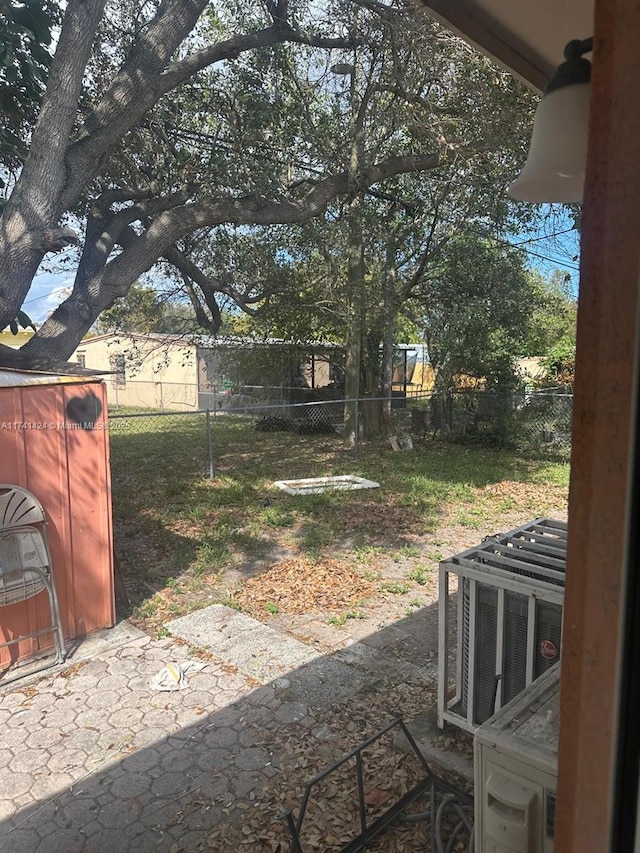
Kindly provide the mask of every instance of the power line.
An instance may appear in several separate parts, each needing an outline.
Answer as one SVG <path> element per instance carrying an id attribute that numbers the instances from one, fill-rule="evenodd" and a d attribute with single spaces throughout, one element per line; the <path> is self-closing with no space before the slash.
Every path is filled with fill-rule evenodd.
<path id="1" fill-rule="evenodd" d="M 499 242 L 503 245 L 511 248 L 515 248 L 535 257 L 539 258 L 577 272 L 579 272 L 580 268 L 579 265 L 565 261 L 536 252 L 533 250 L 525 248 L 521 248 L 519 244 L 514 244 L 508 241 L 498 237 L 495 237 L 496 242 Z"/>
<path id="2" fill-rule="evenodd" d="M 562 230 L 530 239 L 519 241 L 512 243 L 512 245 L 517 246 L 524 245 L 529 243 L 538 242 L 542 240 L 555 238 L 564 234 L 572 232 L 577 230 L 573 225 L 572 227 Z"/>
<path id="3" fill-rule="evenodd" d="M 526 253 L 563 267 L 577 272 L 581 271 L 579 265 L 562 261 L 561 260 L 537 253 L 531 250 L 523 249 Z"/>
<path id="4" fill-rule="evenodd" d="M 498 243 L 508 248 L 515 248 L 528 254 L 565 268 L 578 272 L 580 268 L 577 264 L 571 263 L 539 253 L 527 248 L 520 248 L 520 246 L 495 235 L 491 235 L 488 231 L 475 231 L 472 229 L 465 229 L 478 236 L 494 240 Z"/>
<path id="5" fill-rule="evenodd" d="M 528 254 L 567 269 L 578 272 L 580 268 L 577 264 L 565 261 L 536 252 L 531 249 L 525 248 L 526 244 L 544 239 L 549 239 L 576 230 L 575 228 L 570 228 L 566 229 L 536 238 L 529 238 L 519 243 L 510 241 L 493 234 L 488 230 L 476 230 L 467 226 L 464 230 L 477 236 L 492 239 L 508 248 L 516 248 Z M 459 221 L 454 219 L 443 217 L 442 220 L 451 225 L 459 226 Z"/>
<path id="6" fill-rule="evenodd" d="M 43 295 L 26 300 L 22 305 L 27 305 L 36 302 L 40 301 L 44 299 L 48 299 L 53 294 L 67 290 L 69 286 L 67 285 L 52 290 L 48 293 Z"/>

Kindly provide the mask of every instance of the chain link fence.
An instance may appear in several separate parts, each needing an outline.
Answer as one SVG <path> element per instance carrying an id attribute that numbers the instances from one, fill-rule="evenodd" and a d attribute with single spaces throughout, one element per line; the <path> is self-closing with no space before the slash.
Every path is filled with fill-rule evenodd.
<path id="1" fill-rule="evenodd" d="M 203 382 L 199 384 L 171 382 L 159 379 L 154 381 L 130 379 L 123 381 L 116 375 L 106 379 L 108 399 L 110 411 L 115 414 L 137 413 L 202 412 L 208 409 L 212 412 L 236 412 L 241 413 L 263 407 L 294 406 L 308 403 L 344 405 L 344 386 L 329 384 L 320 388 L 301 385 L 254 385 L 239 383 L 231 387 L 225 387 L 225 383 Z M 409 396 L 416 402 L 426 393 L 414 389 L 405 391 L 396 386 L 392 393 L 393 407 L 404 406 Z"/>
<path id="2" fill-rule="evenodd" d="M 342 399 L 304 403 L 272 402 L 273 396 L 267 397 L 271 402 L 259 403 L 249 396 L 229 395 L 224 406 L 211 410 L 160 412 L 120 411 L 110 416 L 112 454 L 117 454 L 120 470 L 129 464 L 142 465 L 166 479 L 171 476 L 172 447 L 177 443 L 190 445 L 193 457 L 193 472 L 213 477 L 220 437 L 249 427 L 268 438 L 269 433 L 292 433 L 301 436 L 325 436 L 336 441 L 336 446 L 343 446 L 347 414 L 358 427 L 354 432 L 352 451 L 356 459 L 364 432 L 365 417 L 371 416 L 374 406 L 376 415 L 380 414 L 383 400 L 371 398 L 352 400 Z M 404 400 L 393 400 L 391 420 L 392 431 L 399 433 L 410 432 L 410 413 Z"/>
<path id="3" fill-rule="evenodd" d="M 417 405 L 412 411 L 413 433 L 438 435 L 444 439 L 516 449 L 535 455 L 554 455 L 568 458 L 571 447 L 571 431 L 573 395 L 564 393 L 534 392 L 516 392 L 505 394 L 466 390 L 432 395 L 426 405 Z"/>
<path id="4" fill-rule="evenodd" d="M 211 465 L 214 450 L 210 444 L 213 436 L 209 415 L 205 412 L 152 412 L 130 412 L 126 414 L 110 414 L 109 421 L 111 458 L 115 464 L 112 469 L 117 475 L 120 486 L 126 487 L 130 481 L 132 489 L 142 479 L 157 480 L 183 480 L 190 477 L 200 478 L 214 475 Z M 179 465 L 174 461 L 180 459 Z"/>
<path id="5" fill-rule="evenodd" d="M 325 436 L 339 447 L 344 447 L 345 417 L 348 413 L 353 424 L 357 423 L 352 450 L 356 459 L 362 442 L 370 433 L 380 436 L 379 429 L 370 430 L 371 420 L 380 422 L 383 400 L 370 398 L 349 401 L 342 399 L 307 402 L 273 401 L 273 393 L 264 398 L 269 402 L 259 402 L 253 395 L 227 395 L 225 403 L 214 410 L 207 409 L 190 412 L 121 412 L 110 416 L 112 435 L 112 453 L 118 456 L 119 470 L 126 470 L 128 465 L 147 468 L 149 473 L 166 478 L 179 475 L 171 469 L 172 450 L 177 442 L 188 448 L 189 475 L 214 477 L 221 436 L 236 430 L 239 442 L 240 431 L 249 428 L 264 436 L 265 444 L 272 433 L 292 433 L 301 436 Z M 483 392 L 460 391 L 446 394 L 431 393 L 418 398 L 393 398 L 391 414 L 391 433 L 400 439 L 422 440 L 430 438 L 519 450 L 533 456 L 551 456 L 568 460 L 571 444 L 572 395 L 560 393 L 528 393 L 494 394 Z"/>

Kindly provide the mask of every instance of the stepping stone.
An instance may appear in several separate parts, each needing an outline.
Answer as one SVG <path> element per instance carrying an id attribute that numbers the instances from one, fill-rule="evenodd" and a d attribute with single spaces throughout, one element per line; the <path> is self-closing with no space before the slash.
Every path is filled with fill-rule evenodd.
<path id="1" fill-rule="evenodd" d="M 206 608 L 176 619 L 165 626 L 172 635 L 212 653 L 226 663 L 236 667 L 244 674 L 252 677 L 263 684 L 286 675 L 292 670 L 319 658 L 320 654 L 303 643 L 279 632 L 250 617 L 224 605 L 212 605 Z"/>
<path id="2" fill-rule="evenodd" d="M 367 674 L 332 655 L 322 654 L 303 643 L 235 610 L 222 605 L 212 605 L 208 607 L 172 621 L 165 626 L 170 634 L 213 654 L 225 663 L 237 668 L 243 674 L 251 677 L 263 685 L 272 682 L 284 701 L 300 701 L 313 708 L 324 708 L 355 694 L 363 687 Z"/>

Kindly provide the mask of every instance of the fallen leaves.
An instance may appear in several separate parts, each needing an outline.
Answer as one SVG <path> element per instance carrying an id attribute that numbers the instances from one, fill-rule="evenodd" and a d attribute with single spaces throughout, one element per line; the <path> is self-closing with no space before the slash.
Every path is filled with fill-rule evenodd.
<path id="1" fill-rule="evenodd" d="M 247 809 L 247 799 L 235 798 L 223 812 L 224 818 L 207 836 L 208 849 L 221 853 L 276 853 L 290 851 L 288 829 L 281 815 L 291 808 L 296 818 L 308 782 L 385 725 L 401 711 L 406 721 L 416 717 L 435 703 L 436 686 L 418 679 L 399 683 L 393 679 L 381 679 L 376 684 L 376 689 L 329 709 L 315 711 L 315 727 L 311 731 L 302 723 L 296 722 L 266 730 L 258 725 L 250 726 L 257 743 L 275 756 L 278 772 L 258 791 Z M 302 830 L 302 849 L 311 853 L 335 853 L 360 833 L 360 826 L 355 761 L 351 760 L 313 788 Z M 415 757 L 398 749 L 391 732 L 363 751 L 364 788 L 367 819 L 369 824 L 425 776 L 423 767 Z M 369 849 L 374 853 L 411 853 L 429 850 L 429 824 L 427 820 L 411 823 L 394 822 Z M 411 808 L 415 813 L 428 811 L 426 800 L 420 800 Z M 472 741 L 465 732 L 455 735 L 468 750 Z M 461 784 L 448 774 L 444 774 L 455 784 Z M 313 733 L 323 730 L 322 740 Z M 330 740 L 323 735 L 331 733 Z"/>
<path id="2" fill-rule="evenodd" d="M 305 614 L 319 611 L 334 612 L 359 603 L 377 592 L 377 586 L 352 569 L 346 561 L 330 558 L 309 559 L 304 557 L 280 562 L 246 582 L 237 599 L 243 608 L 258 615 L 274 611 L 295 614 Z"/>
<path id="3" fill-rule="evenodd" d="M 67 668 L 61 672 L 57 674 L 57 678 L 68 679 L 72 677 L 72 676 L 76 674 L 86 665 L 86 661 L 82 661 L 75 664 Z"/>
<path id="4" fill-rule="evenodd" d="M 539 484 L 507 480 L 503 480 L 497 483 L 487 485 L 480 490 L 481 497 L 488 498 L 493 502 L 507 502 L 512 508 L 527 511 L 533 510 L 534 514 L 544 515 L 549 507 L 558 507 L 566 503 L 566 487 L 549 484 Z"/>
<path id="5" fill-rule="evenodd" d="M 369 806 L 376 806 L 381 805 L 389 801 L 391 794 L 389 790 L 372 786 L 365 786 L 364 789 L 365 803 Z"/>

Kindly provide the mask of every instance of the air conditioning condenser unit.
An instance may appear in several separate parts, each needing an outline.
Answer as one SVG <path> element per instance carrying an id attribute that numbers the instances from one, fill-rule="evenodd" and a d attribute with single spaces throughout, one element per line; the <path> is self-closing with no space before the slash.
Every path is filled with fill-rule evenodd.
<path id="1" fill-rule="evenodd" d="M 565 522 L 544 518 L 539 518 L 510 532 L 486 538 L 480 545 L 441 562 L 439 581 L 439 618 L 438 725 L 442 728 L 447 721 L 471 732 L 558 662 L 560 657 L 565 577 L 567 529 Z"/>

